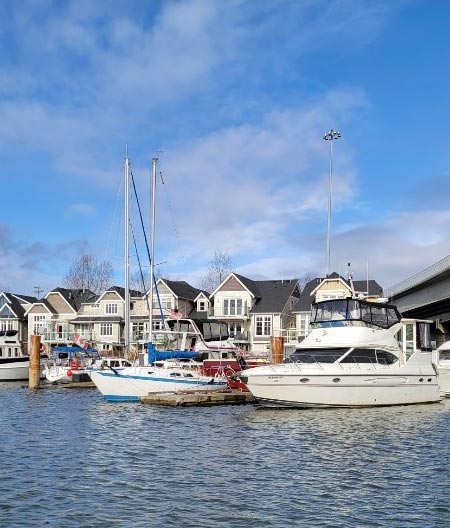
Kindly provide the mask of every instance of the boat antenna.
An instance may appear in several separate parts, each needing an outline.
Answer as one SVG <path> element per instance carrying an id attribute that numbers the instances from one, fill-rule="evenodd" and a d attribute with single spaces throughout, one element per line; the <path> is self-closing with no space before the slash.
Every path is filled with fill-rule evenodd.
<path id="1" fill-rule="evenodd" d="M 352 292 L 352 296 L 353 298 L 355 297 L 355 293 L 353 281 L 353 273 L 351 270 L 351 264 L 352 263 L 348 262 L 347 267 L 346 277 L 350 284 Z"/>

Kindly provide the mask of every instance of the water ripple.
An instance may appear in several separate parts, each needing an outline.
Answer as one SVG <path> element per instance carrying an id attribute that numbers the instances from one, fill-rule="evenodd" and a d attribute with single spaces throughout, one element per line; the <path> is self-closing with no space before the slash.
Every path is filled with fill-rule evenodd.
<path id="1" fill-rule="evenodd" d="M 180 527 L 382 527 L 397 528 L 450 526 L 450 507 L 446 494 L 450 481 L 448 432 L 450 424 L 450 400 L 439 404 L 392 408 L 312 410 L 262 410 L 252 406 L 205 408 L 162 408 L 131 404 L 106 404 L 95 390 L 49 389 L 31 392 L 17 384 L 0 384 L 0 453 L 2 457 L 0 516 L 2 527 L 36 526 L 77 528 Z"/>

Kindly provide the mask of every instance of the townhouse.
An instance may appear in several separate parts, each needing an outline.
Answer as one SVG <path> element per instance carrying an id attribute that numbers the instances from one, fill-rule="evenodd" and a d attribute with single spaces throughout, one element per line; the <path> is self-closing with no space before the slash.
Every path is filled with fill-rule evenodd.
<path id="1" fill-rule="evenodd" d="M 227 324 L 230 339 L 243 350 L 259 355 L 269 355 L 272 337 L 283 337 L 285 352 L 289 353 L 310 332 L 309 323 L 311 304 L 316 301 L 361 295 L 370 300 L 378 300 L 382 294 L 382 287 L 375 280 L 353 281 L 334 273 L 325 278 L 316 278 L 310 281 L 301 289 L 297 279 L 279 280 L 253 280 L 234 272 L 229 274 L 212 293 L 193 287 L 185 281 L 176 281 L 160 278 L 153 295 L 152 309 L 153 331 L 161 329 L 165 318 L 179 316 L 200 320 L 218 320 Z M 47 293 L 43 300 L 4 292 L 0 294 L 0 329 L 13 329 L 18 331 L 22 341 L 28 343 L 32 334 L 40 334 L 47 347 L 88 341 L 104 353 L 120 351 L 124 346 L 125 316 L 125 289 L 114 285 L 99 296 L 88 290 L 57 288 Z M 150 301 L 148 292 L 130 291 L 130 342 L 137 351 L 149 340 L 149 319 Z"/>

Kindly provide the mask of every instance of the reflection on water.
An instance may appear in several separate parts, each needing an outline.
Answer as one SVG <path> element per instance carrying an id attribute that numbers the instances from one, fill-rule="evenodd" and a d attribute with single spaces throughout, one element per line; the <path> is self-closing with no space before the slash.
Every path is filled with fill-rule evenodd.
<path id="1" fill-rule="evenodd" d="M 20 385 L 0 386 L 0 450 L 2 461 L 1 526 L 106 527 L 190 526 L 194 527 L 377 526 L 397 527 L 450 525 L 450 513 L 446 493 L 450 482 L 448 433 L 450 424 L 450 401 L 432 405 L 368 409 L 262 410 L 252 406 L 205 408 L 167 408 L 128 404 L 106 404 L 96 390 L 47 389 L 31 393 Z"/>

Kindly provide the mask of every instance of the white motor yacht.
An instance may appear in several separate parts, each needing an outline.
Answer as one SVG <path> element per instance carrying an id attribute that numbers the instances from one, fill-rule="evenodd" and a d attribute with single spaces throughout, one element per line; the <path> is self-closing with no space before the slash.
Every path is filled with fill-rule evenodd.
<path id="1" fill-rule="evenodd" d="M 25 352 L 18 338 L 18 334 L 17 330 L 2 330 L 0 333 L 0 382 L 7 381 L 28 381 L 29 377 L 29 356 L 28 352 Z M 43 367 L 42 365 L 40 378 L 44 378 L 43 371 Z M 46 358 L 47 356 L 41 353 L 41 358 Z"/>
<path id="2" fill-rule="evenodd" d="M 395 306 L 350 298 L 324 301 L 313 304 L 311 312 L 312 331 L 283 363 L 252 368 L 241 372 L 240 377 L 261 405 L 275 407 L 348 407 L 414 404 L 440 402 L 437 368 L 433 365 L 428 321 L 403 320 Z"/>
<path id="3" fill-rule="evenodd" d="M 440 346 L 436 351 L 437 355 L 437 365 L 439 376 L 439 384 L 441 395 L 446 397 L 450 397 L 450 341 L 447 341 Z"/>

